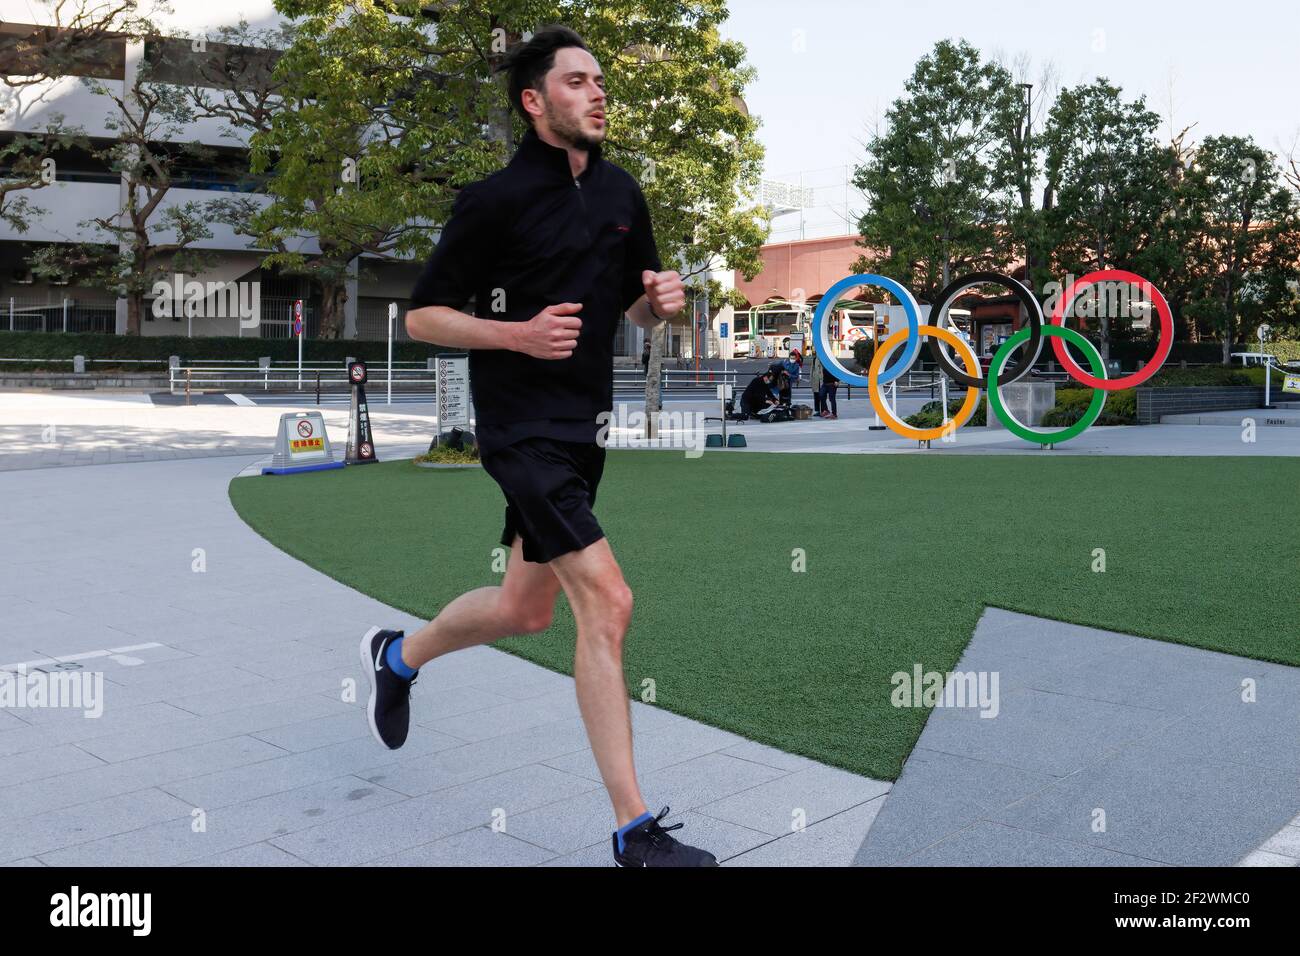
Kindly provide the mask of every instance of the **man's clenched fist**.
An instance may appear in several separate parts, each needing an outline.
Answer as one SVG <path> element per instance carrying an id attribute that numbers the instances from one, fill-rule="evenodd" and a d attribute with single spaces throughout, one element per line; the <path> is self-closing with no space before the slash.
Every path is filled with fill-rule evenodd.
<path id="1" fill-rule="evenodd" d="M 655 315 L 663 319 L 668 319 L 680 312 L 686 305 L 685 287 L 677 271 L 654 272 L 646 269 L 641 276 L 645 287 L 647 299 Z"/>
<path id="2" fill-rule="evenodd" d="M 546 307 L 531 320 L 518 324 L 515 330 L 515 350 L 539 359 L 555 360 L 568 358 L 572 355 L 578 339 L 582 323 L 576 314 L 582 310 L 582 303 L 560 303 Z"/>

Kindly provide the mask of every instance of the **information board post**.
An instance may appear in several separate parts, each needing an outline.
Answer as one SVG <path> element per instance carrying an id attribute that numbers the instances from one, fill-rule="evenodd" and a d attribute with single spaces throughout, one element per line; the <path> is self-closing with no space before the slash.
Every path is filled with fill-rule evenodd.
<path id="1" fill-rule="evenodd" d="M 468 430 L 470 423 L 470 399 L 469 358 L 468 353 L 441 353 L 436 358 L 436 376 L 438 431 L 439 436 L 453 427 L 462 426 Z"/>

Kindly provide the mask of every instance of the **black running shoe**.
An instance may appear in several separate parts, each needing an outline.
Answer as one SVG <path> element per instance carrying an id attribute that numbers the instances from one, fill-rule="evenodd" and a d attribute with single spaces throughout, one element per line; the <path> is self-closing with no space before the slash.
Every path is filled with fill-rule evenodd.
<path id="1" fill-rule="evenodd" d="M 383 630 L 375 626 L 362 637 L 359 650 L 364 671 L 369 675 L 371 690 L 367 709 L 369 725 L 373 735 L 382 744 L 390 749 L 399 749 L 406 740 L 409 727 L 409 692 L 418 677 L 418 671 L 408 680 L 397 675 L 387 663 L 386 657 L 390 642 L 404 636 L 402 631 Z"/>
<path id="2" fill-rule="evenodd" d="M 669 812 L 669 807 L 664 806 L 656 817 L 643 823 L 624 835 L 624 849 L 619 852 L 617 831 L 612 835 L 614 855 L 617 865 L 627 867 L 680 867 L 719 866 L 713 854 L 698 848 L 686 845 L 668 835 L 668 831 L 682 828 L 684 824 L 680 822 L 666 827 L 661 826 L 660 822 Z"/>

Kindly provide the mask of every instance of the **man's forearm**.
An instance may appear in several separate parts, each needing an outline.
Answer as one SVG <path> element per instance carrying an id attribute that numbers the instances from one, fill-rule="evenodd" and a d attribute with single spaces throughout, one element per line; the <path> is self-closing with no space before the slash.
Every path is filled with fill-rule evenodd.
<path id="1" fill-rule="evenodd" d="M 648 330 L 654 329 L 661 323 L 662 319 L 653 316 L 647 295 L 642 295 L 625 313 L 630 321 L 634 324 Z"/>
<path id="2" fill-rule="evenodd" d="M 520 323 L 484 319 L 443 306 L 429 306 L 410 310 L 406 315 L 405 324 L 408 335 L 415 340 L 453 348 L 470 349 L 516 349 L 516 337 Z"/>

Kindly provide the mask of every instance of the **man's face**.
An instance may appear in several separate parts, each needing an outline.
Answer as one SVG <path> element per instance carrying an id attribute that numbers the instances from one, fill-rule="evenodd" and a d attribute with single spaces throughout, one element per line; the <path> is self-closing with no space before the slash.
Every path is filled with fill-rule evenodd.
<path id="1" fill-rule="evenodd" d="M 556 52 L 553 66 L 544 79 L 541 99 L 542 113 L 540 117 L 534 114 L 534 122 L 550 131 L 576 148 L 587 149 L 604 141 L 606 133 L 604 76 L 596 60 L 586 49 L 567 47 Z M 525 91 L 525 105 L 528 105 L 528 91 Z"/>

